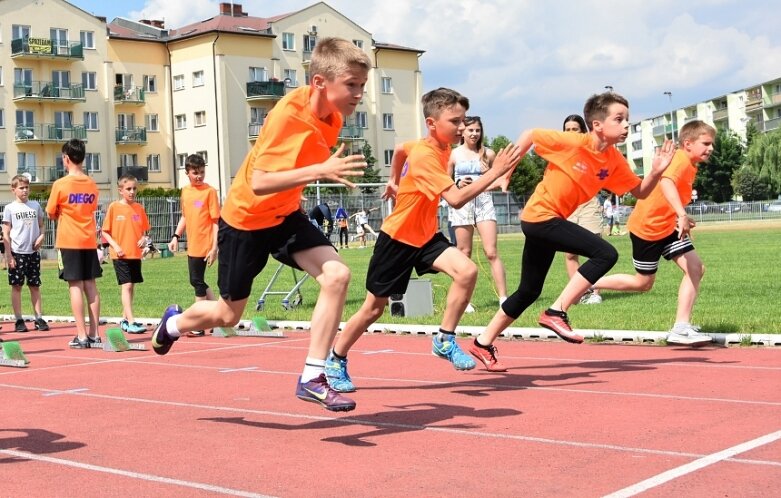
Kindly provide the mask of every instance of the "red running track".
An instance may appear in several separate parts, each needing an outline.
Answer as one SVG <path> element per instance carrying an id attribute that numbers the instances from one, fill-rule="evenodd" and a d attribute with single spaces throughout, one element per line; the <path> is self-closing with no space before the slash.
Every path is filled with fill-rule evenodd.
<path id="1" fill-rule="evenodd" d="M 108 353 L 98 350 L 70 350 L 66 344 L 75 332 L 67 325 L 56 325 L 50 332 L 2 333 L 4 340 L 19 340 L 31 363 L 28 369 L 0 368 L 0 496 L 272 496 L 295 497 L 334 496 L 579 496 L 776 496 L 781 488 L 781 349 L 689 348 L 506 341 L 498 342 L 501 360 L 511 368 L 507 373 L 457 372 L 447 362 L 430 355 L 430 337 L 374 334 L 363 337 L 350 354 L 350 372 L 358 387 L 356 411 L 337 415 L 295 398 L 294 389 L 306 353 L 308 333 L 287 331 L 285 338 L 182 338 L 164 358 L 145 352 Z"/>

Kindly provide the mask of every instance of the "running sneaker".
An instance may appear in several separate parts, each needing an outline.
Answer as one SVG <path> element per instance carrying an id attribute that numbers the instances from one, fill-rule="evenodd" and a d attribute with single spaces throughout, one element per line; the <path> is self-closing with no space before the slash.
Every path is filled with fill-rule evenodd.
<path id="1" fill-rule="evenodd" d="M 699 327 L 689 324 L 676 324 L 670 331 L 666 339 L 667 342 L 672 344 L 689 345 L 700 345 L 712 342 L 713 338 L 705 334 L 700 333 Z"/>
<path id="2" fill-rule="evenodd" d="M 449 361 L 453 364 L 454 368 L 458 370 L 472 370 L 477 364 L 467 354 L 463 352 L 456 341 L 454 336 L 449 340 L 440 341 L 436 333 L 432 340 L 432 353 L 436 356 Z"/>
<path id="3" fill-rule="evenodd" d="M 545 310 L 541 314 L 538 320 L 539 325 L 552 331 L 558 335 L 562 339 L 567 342 L 579 344 L 583 342 L 584 337 L 574 333 L 569 323 L 568 317 L 566 312 L 561 311 Z"/>
<path id="4" fill-rule="evenodd" d="M 581 299 L 580 304 L 590 305 L 595 304 L 602 304 L 602 296 L 592 291 L 588 291 Z"/>
<path id="5" fill-rule="evenodd" d="M 332 389 L 338 392 L 354 392 L 356 389 L 347 370 L 347 358 L 341 359 L 337 358 L 331 353 L 327 359 L 325 365 L 325 373 L 328 383 Z"/>
<path id="6" fill-rule="evenodd" d="M 297 384 L 296 395 L 299 399 L 310 402 L 318 403 L 326 409 L 332 411 L 350 411 L 354 409 L 356 405 L 355 401 L 342 395 L 330 387 L 327 381 L 326 375 L 323 373 L 316 378 L 302 384 L 300 376 Z"/>
<path id="7" fill-rule="evenodd" d="M 128 320 L 124 319 L 120 321 L 120 329 L 124 332 L 128 332 L 129 324 Z"/>
<path id="8" fill-rule="evenodd" d="M 17 319 L 15 323 L 15 327 L 14 331 L 17 332 L 28 332 L 24 319 L 20 318 L 21 319 Z"/>
<path id="9" fill-rule="evenodd" d="M 102 340 L 100 336 L 99 335 L 95 337 L 89 337 L 88 335 L 87 339 L 90 345 L 90 347 L 95 348 L 102 348 Z"/>
<path id="10" fill-rule="evenodd" d="M 166 322 L 171 317 L 182 313 L 182 309 L 176 303 L 167 307 L 159 323 L 153 332 L 151 340 L 152 346 L 155 352 L 160 355 L 165 355 L 170 349 L 173 344 L 179 337 L 173 337 L 169 335 L 166 329 Z"/>
<path id="11" fill-rule="evenodd" d="M 508 370 L 504 365 L 500 363 L 496 355 L 498 351 L 496 347 L 492 345 L 485 347 L 481 347 L 473 341 L 468 348 L 469 352 L 483 364 L 488 371 L 495 372 L 505 372 Z"/>
<path id="12" fill-rule="evenodd" d="M 134 323 L 128 323 L 127 328 L 125 331 L 130 334 L 142 334 L 146 332 L 147 331 L 146 327 L 142 324 L 137 322 L 132 322 Z"/>
<path id="13" fill-rule="evenodd" d="M 471 302 L 469 304 L 468 302 L 466 309 L 465 307 L 464 313 L 473 313 L 476 311 L 474 307 Z"/>
<path id="14" fill-rule="evenodd" d="M 86 349 L 90 348 L 90 342 L 88 339 L 82 340 L 76 335 L 69 343 L 69 347 L 73 349 Z"/>
<path id="15" fill-rule="evenodd" d="M 34 320 L 35 329 L 42 331 L 46 331 L 50 330 L 50 328 L 48 324 L 42 317 L 39 317 Z"/>

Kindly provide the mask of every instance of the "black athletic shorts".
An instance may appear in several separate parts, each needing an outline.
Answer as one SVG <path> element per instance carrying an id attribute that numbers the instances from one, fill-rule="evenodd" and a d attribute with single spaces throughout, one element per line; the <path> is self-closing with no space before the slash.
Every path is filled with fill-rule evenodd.
<path id="1" fill-rule="evenodd" d="M 28 286 L 33 287 L 40 287 L 41 283 L 40 258 L 40 254 L 38 251 L 28 254 L 22 254 L 11 252 L 16 264 L 14 269 L 8 267 L 8 277 L 9 285 L 22 287 L 26 281 Z"/>
<path id="2" fill-rule="evenodd" d="M 97 249 L 58 249 L 58 256 L 59 278 L 66 281 L 75 281 L 90 280 L 102 277 L 102 269 L 98 260 Z"/>
<path id="3" fill-rule="evenodd" d="M 141 259 L 113 259 L 112 261 L 116 275 L 118 284 L 121 285 L 128 283 L 139 283 L 143 282 L 143 278 L 141 268 Z"/>
<path id="4" fill-rule="evenodd" d="M 638 273 L 648 275 L 657 273 L 660 258 L 663 257 L 668 260 L 685 253 L 695 250 L 691 239 L 687 236 L 681 241 L 678 231 L 675 231 L 663 239 L 652 241 L 645 240 L 630 232 L 630 237 L 633 249 L 633 265 Z"/>

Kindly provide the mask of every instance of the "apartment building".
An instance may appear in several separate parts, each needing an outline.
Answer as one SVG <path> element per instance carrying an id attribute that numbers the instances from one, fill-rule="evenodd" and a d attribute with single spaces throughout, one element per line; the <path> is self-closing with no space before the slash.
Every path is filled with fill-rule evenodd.
<path id="1" fill-rule="evenodd" d="M 639 175 L 650 169 L 655 147 L 661 145 L 665 138 L 677 139 L 678 130 L 687 122 L 694 119 L 699 119 L 719 129 L 730 129 L 745 139 L 748 126 L 752 124 L 761 134 L 773 131 L 781 126 L 781 77 L 708 100 L 678 108 L 672 108 L 664 113 L 630 125 L 630 134 L 625 144 L 619 146 Z"/>
<path id="2" fill-rule="evenodd" d="M 250 16 L 238 3 L 222 3 L 212 18 L 174 29 L 167 28 L 162 21 L 117 18 L 107 23 L 64 0 L 33 2 L 26 0 L 3 0 L 0 4 L 0 183 L 6 183 L 17 173 L 29 174 L 34 190 L 45 190 L 64 173 L 59 152 L 62 142 L 72 137 L 86 140 L 88 153 L 86 167 L 108 199 L 116 196 L 114 187 L 117 177 L 126 172 L 136 175 L 145 188 L 181 186 L 187 182 L 183 167 L 185 158 L 193 153 L 202 155 L 207 163 L 207 179 L 224 199 L 233 177 L 256 139 L 269 111 L 290 89 L 308 84 L 310 55 L 319 38 L 333 36 L 345 37 L 366 51 L 374 63 L 364 97 L 355 114 L 347 119 L 340 138 L 355 152 L 370 144 L 380 172 L 387 174 L 395 142 L 423 136 L 423 118 L 419 103 L 422 93 L 421 50 L 375 41 L 370 33 L 322 1 L 298 11 L 269 17 Z M 10 192 L 1 192 L 0 201 L 10 199 Z"/>

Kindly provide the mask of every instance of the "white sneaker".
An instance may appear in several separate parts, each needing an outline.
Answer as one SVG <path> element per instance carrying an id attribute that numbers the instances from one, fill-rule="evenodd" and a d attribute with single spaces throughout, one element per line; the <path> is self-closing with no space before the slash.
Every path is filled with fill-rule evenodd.
<path id="1" fill-rule="evenodd" d="M 584 295 L 580 302 L 587 305 L 596 304 L 602 304 L 602 296 L 596 293 L 592 292 L 589 295 Z"/>
<path id="2" fill-rule="evenodd" d="M 472 313 L 476 311 L 471 302 L 469 302 L 464 312 L 467 313 Z"/>
<path id="3" fill-rule="evenodd" d="M 699 327 L 689 324 L 676 324 L 670 331 L 667 337 L 666 341 L 671 344 L 692 345 L 698 345 L 712 342 L 713 338 L 705 334 L 701 334 Z"/>

